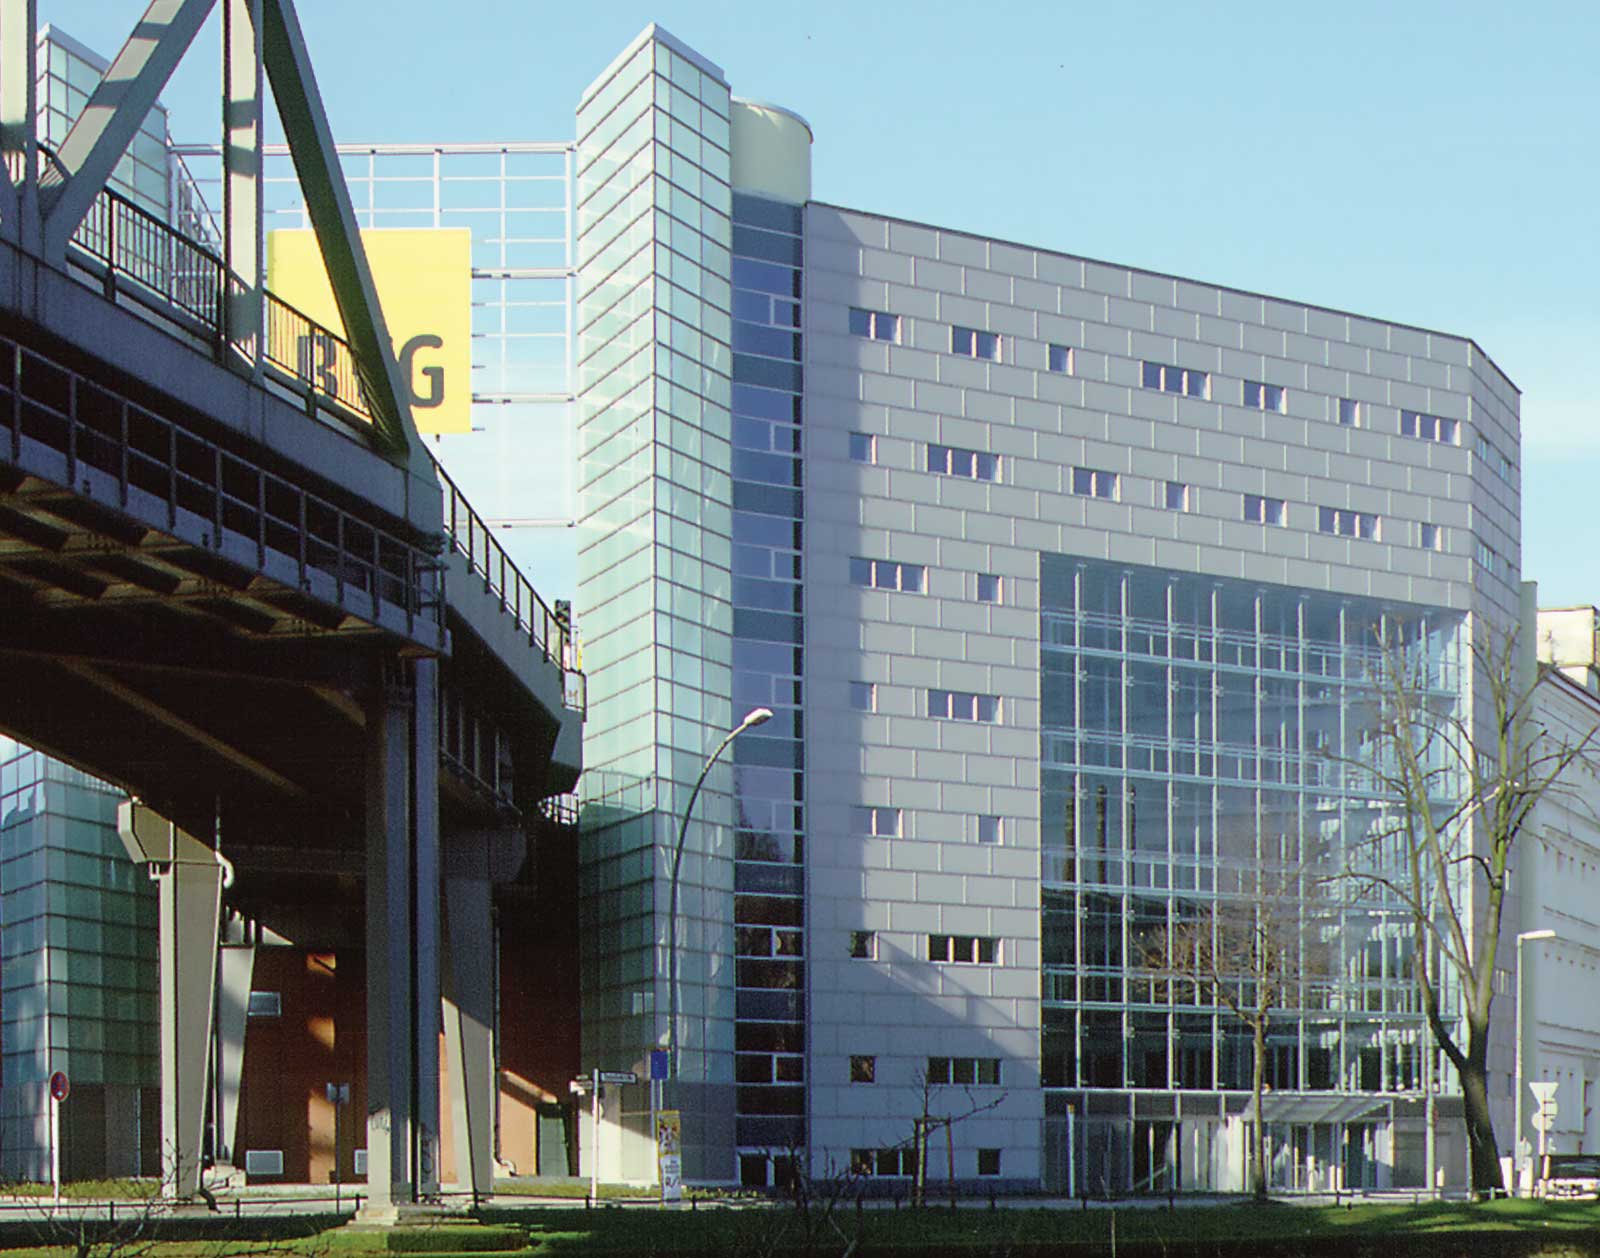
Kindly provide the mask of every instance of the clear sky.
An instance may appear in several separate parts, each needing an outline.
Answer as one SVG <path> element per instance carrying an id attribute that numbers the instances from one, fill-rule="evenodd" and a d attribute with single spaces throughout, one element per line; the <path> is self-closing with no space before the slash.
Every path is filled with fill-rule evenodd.
<path id="1" fill-rule="evenodd" d="M 1251 2 L 1116 0 L 1093 3 L 810 0 L 805 4 L 513 0 L 386 0 L 299 0 L 300 14 L 337 138 L 354 142 L 569 138 L 579 92 L 644 25 L 654 20 L 722 66 L 736 94 L 786 105 L 814 125 L 813 192 L 819 199 L 1461 334 L 1474 338 L 1523 391 L 1524 577 L 1539 580 L 1541 604 L 1600 603 L 1600 412 L 1591 382 L 1600 372 L 1600 7 L 1591 0 Z M 206 34 L 164 96 L 179 139 L 212 140 L 217 106 L 216 34 Z M 39 0 L 40 15 L 109 57 L 144 7 L 137 0 Z"/>

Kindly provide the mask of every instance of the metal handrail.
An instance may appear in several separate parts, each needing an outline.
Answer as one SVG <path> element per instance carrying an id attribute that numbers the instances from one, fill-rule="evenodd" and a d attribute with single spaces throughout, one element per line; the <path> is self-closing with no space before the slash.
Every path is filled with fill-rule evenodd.
<path id="1" fill-rule="evenodd" d="M 498 597 L 503 612 L 513 616 L 519 628 L 527 632 L 530 644 L 540 649 L 546 660 L 557 663 L 565 673 L 582 678 L 575 656 L 572 629 L 568 620 L 552 611 L 502 547 L 489 525 L 474 509 L 436 458 L 435 464 L 443 492 L 445 528 L 453 549 L 466 559 L 469 570 L 482 578 L 487 593 Z"/>
<path id="2" fill-rule="evenodd" d="M 270 292 L 263 293 L 263 334 L 258 338 L 231 335 L 229 303 L 247 292 L 242 280 L 229 274 L 224 260 L 119 193 L 103 187 L 73 237 L 72 244 L 100 265 L 107 298 L 115 300 L 120 281 L 127 280 L 198 322 L 221 348 L 224 344 L 281 372 L 303 393 L 309 414 L 326 408 L 343 421 L 370 424 L 372 416 L 362 385 L 356 357 L 347 340 Z M 563 669 L 563 705 L 580 712 L 586 711 L 586 678 L 580 667 L 570 620 L 553 612 L 495 538 L 490 528 L 434 457 L 443 495 L 445 529 L 452 549 L 465 557 L 470 571 L 478 575 L 546 659 Z M 48 150 L 40 149 L 45 160 L 54 160 Z"/>

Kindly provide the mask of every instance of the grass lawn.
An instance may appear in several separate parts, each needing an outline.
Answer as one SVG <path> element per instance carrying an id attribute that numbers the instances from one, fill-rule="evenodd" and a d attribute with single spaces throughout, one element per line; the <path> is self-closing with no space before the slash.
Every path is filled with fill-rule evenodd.
<path id="1" fill-rule="evenodd" d="M 351 1258 L 371 1254 L 473 1255 L 477 1258 L 520 1251 L 553 1257 L 586 1253 L 776 1255 L 839 1255 L 855 1239 L 857 1255 L 958 1255 L 962 1258 L 1110 1254 L 1113 1246 L 1126 1255 L 1380 1255 L 1384 1258 L 1480 1254 L 1600 1255 L 1600 1203 L 1503 1201 L 1494 1203 L 1364 1204 L 1313 1207 L 1237 1204 L 1198 1208 L 1042 1209 L 929 1208 L 919 1211 L 838 1207 L 830 1221 L 814 1211 L 810 1223 L 791 1206 L 677 1208 L 484 1208 L 484 1226 L 446 1222 L 381 1232 L 338 1228 L 296 1237 L 305 1221 L 261 1220 L 254 1227 L 256 1239 L 232 1229 L 136 1249 L 139 1258 L 233 1258 L 244 1255 L 309 1255 L 313 1258 Z M 63 1258 L 71 1249 L 39 1246 L 43 1231 L 10 1235 L 6 1253 Z"/>

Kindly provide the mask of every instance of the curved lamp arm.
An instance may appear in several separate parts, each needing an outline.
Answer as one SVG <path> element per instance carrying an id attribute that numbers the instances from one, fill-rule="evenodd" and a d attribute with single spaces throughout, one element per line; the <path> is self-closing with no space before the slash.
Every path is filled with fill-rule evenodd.
<path id="1" fill-rule="evenodd" d="M 680 869 L 691 815 L 704 782 L 711 769 L 726 749 L 737 736 L 770 720 L 774 714 L 769 708 L 761 707 L 749 712 L 738 726 L 727 733 L 705 762 L 694 786 L 681 819 L 674 850 L 670 878 L 669 932 L 668 949 L 669 977 L 668 1079 L 676 1082 L 678 1061 L 677 1029 L 678 1017 L 678 981 L 679 963 L 677 943 L 677 929 Z"/>

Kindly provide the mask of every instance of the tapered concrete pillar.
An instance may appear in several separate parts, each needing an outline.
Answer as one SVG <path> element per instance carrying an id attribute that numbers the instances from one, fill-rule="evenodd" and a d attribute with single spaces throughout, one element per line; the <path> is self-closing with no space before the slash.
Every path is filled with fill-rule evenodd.
<path id="1" fill-rule="evenodd" d="M 158 949 L 162 1108 L 162 1188 L 165 1196 L 187 1198 L 198 1192 L 200 1178 L 220 910 L 225 868 L 212 848 L 135 801 L 119 805 L 119 834 L 132 859 L 151 865 L 157 874 L 159 926 Z"/>
<path id="2" fill-rule="evenodd" d="M 382 688 L 368 715 L 366 756 L 367 1132 L 367 1210 L 375 1219 L 414 1199 L 415 1178 L 412 1163 L 414 1057 L 412 1045 L 413 984 L 412 975 L 410 808 L 410 692 L 397 665 L 385 669 Z"/>
<path id="3" fill-rule="evenodd" d="M 521 830 L 452 833 L 445 845 L 445 974 L 444 1013 L 457 1186 L 485 1196 L 493 1190 L 494 1048 L 495 977 L 492 886 L 515 876 L 525 859 L 526 843 Z"/>
<path id="4" fill-rule="evenodd" d="M 218 1047 L 218 1081 L 220 1130 L 216 1134 L 216 1161 L 235 1165 L 236 1136 L 249 999 L 253 978 L 256 945 L 253 935 L 242 941 L 225 943 L 219 950 L 219 1003 L 216 1016 Z"/>

